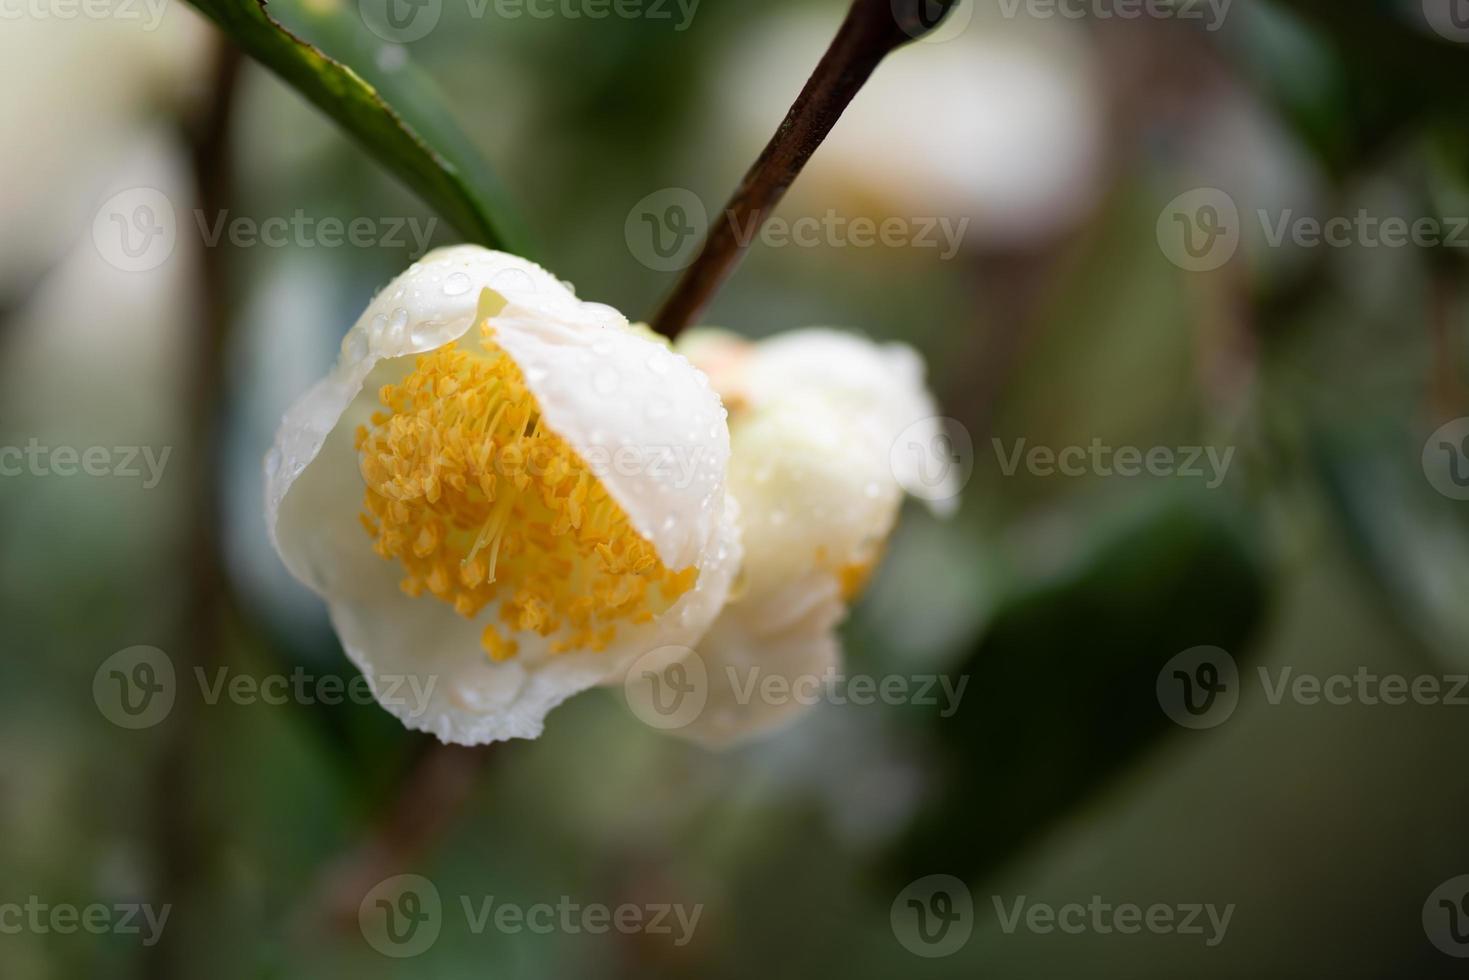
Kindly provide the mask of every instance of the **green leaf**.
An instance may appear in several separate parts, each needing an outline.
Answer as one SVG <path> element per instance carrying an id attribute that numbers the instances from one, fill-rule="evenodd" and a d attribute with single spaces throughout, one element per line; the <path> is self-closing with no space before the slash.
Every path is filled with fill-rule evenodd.
<path id="1" fill-rule="evenodd" d="M 503 192 L 472 145 L 444 111 L 442 98 L 426 79 L 406 65 L 396 69 L 391 80 L 380 78 L 376 87 L 362 75 L 297 35 L 268 12 L 264 0 L 189 0 L 214 22 L 245 52 L 279 76 L 339 124 L 373 156 L 442 214 L 469 241 L 522 255 L 527 254 L 521 229 L 512 216 Z M 339 11 L 311 15 L 311 26 L 344 45 L 355 33 L 340 20 L 348 15 Z"/>
<path id="2" fill-rule="evenodd" d="M 1193 495 L 1167 496 L 1108 532 L 1078 564 L 1060 576 L 1029 585 L 1004 602 L 964 668 L 968 688 L 957 712 L 934 730 L 948 761 L 947 783 L 921 815 L 899 858 L 907 876 L 939 871 L 974 878 L 993 872 L 1023 846 L 1089 799 L 1163 737 L 1207 737 L 1208 732 L 1189 732 L 1170 721 L 1158 701 L 1157 678 L 1171 658 L 1196 646 L 1218 646 L 1241 662 L 1266 612 L 1267 579 L 1252 536 L 1232 510 Z"/>

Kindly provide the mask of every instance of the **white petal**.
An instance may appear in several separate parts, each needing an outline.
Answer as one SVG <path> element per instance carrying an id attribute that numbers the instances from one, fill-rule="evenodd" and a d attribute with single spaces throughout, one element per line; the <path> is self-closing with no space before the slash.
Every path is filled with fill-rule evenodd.
<path id="1" fill-rule="evenodd" d="M 718 398 L 685 359 L 627 329 L 626 319 L 610 307 L 578 301 L 570 288 L 533 263 L 470 245 L 433 251 L 380 292 L 344 340 L 338 366 L 288 411 L 266 464 L 267 527 L 288 569 L 325 598 L 348 655 L 372 680 L 380 701 L 409 725 L 464 744 L 539 734 L 545 713 L 578 690 L 619 680 L 630 659 L 653 646 L 694 643 L 718 613 L 739 563 L 738 531 L 724 492 L 729 436 Z M 458 339 L 488 316 L 497 342 L 518 363 L 548 425 L 577 450 L 669 568 L 700 567 L 697 585 L 650 625 L 621 627 L 614 647 L 601 653 L 548 655 L 546 638 L 516 633 L 521 655 L 505 664 L 488 661 L 479 643 L 485 615 L 475 625 L 433 598 L 405 596 L 397 586 L 402 570 L 374 554 L 358 519 L 363 488 L 353 434 L 379 407 L 376 394 L 383 385 L 400 381 L 414 368 L 414 356 Z M 417 702 L 394 705 L 387 686 L 403 676 L 434 684 L 429 711 L 416 710 Z M 603 366 L 615 375 L 615 385 L 598 382 Z M 666 398 L 667 413 L 647 407 Z M 605 468 L 597 455 L 608 450 Z"/>
<path id="2" fill-rule="evenodd" d="M 777 605 L 731 602 L 697 647 L 707 678 L 708 698 L 701 712 L 688 724 L 671 732 L 713 747 L 724 747 L 745 739 L 768 734 L 798 719 L 811 705 L 805 693 L 823 689 L 842 658 L 836 627 L 846 613 L 832 579 L 815 575 L 802 585 L 788 590 Z M 772 699 L 762 695 L 762 682 L 773 676 L 784 680 L 780 690 L 801 692 L 802 700 L 784 695 Z"/>
<path id="3" fill-rule="evenodd" d="M 666 567 L 680 569 L 692 564 L 719 520 L 730 451 L 725 409 L 703 373 L 663 345 L 627 329 L 573 330 L 541 317 L 499 315 L 493 319 L 497 341 L 519 364 L 549 426 L 569 442 L 589 465 L 641 535 L 652 542 Z"/>
<path id="4" fill-rule="evenodd" d="M 413 600 L 398 590 L 399 569 L 364 548 L 366 570 L 361 589 L 350 597 L 333 597 L 329 602 L 331 618 L 349 657 L 367 677 L 379 702 L 411 728 L 431 733 L 444 742 L 473 745 L 513 738 L 536 738 L 542 733 L 546 714 L 568 698 L 597 685 L 620 683 L 629 665 L 646 651 L 667 645 L 694 646 L 724 604 L 740 558 L 735 508 L 731 505 L 718 526 L 713 541 L 706 550 L 697 584 L 652 624 L 619 627 L 618 640 L 604 652 L 539 655 L 526 651 L 512 660 L 496 663 L 486 658 L 479 641 L 481 626 L 455 615 L 450 608 L 425 596 Z M 426 702 L 414 692 L 428 692 Z"/>
<path id="5" fill-rule="evenodd" d="M 810 328 L 783 333 L 750 346 L 743 362 L 728 336 L 716 331 L 697 331 L 687 349 L 701 367 L 706 359 L 719 368 L 715 379 L 731 386 L 724 394 L 744 398 L 756 406 L 785 399 L 793 393 L 820 397 L 864 429 L 875 453 L 890 464 L 892 477 L 904 488 L 921 487 L 933 511 L 948 515 L 956 508 L 960 476 L 958 468 L 948 470 L 937 487 L 930 486 L 931 476 L 923 472 L 924 454 L 891 451 L 900 440 L 932 446 L 946 431 L 935 401 L 926 388 L 923 360 L 911 346 L 899 343 L 877 343 L 849 332 L 827 328 Z"/>
<path id="6" fill-rule="evenodd" d="M 758 602 L 808 579 L 816 571 L 835 582 L 840 568 L 875 561 L 897 518 L 901 494 L 890 473 L 887 453 L 875 453 L 864 428 L 824 399 L 808 392 L 743 412 L 733 434 L 734 452 L 730 469 L 730 492 L 741 501 L 744 558 L 743 577 L 747 595 Z"/>

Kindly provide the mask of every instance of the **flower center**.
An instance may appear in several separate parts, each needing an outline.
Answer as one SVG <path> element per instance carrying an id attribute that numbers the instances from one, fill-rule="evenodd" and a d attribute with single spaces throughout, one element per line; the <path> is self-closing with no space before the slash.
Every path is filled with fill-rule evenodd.
<path id="1" fill-rule="evenodd" d="M 605 649 L 615 638 L 618 623 L 646 623 L 662 613 L 697 581 L 698 567 L 669 571 L 569 443 L 543 426 L 539 408 L 516 363 L 497 346 L 486 323 L 479 350 L 460 349 L 454 342 L 417 358 L 415 369 L 399 384 L 383 386 L 378 395 L 384 408 L 355 433 L 366 490 L 362 523 L 380 556 L 400 562 L 406 573 L 400 588 L 413 597 L 426 592 L 472 620 L 488 605 L 499 602 L 499 620 L 508 629 L 553 638 L 551 653 Z M 518 645 L 491 622 L 483 631 L 482 644 L 491 658 L 504 661 L 517 655 Z"/>

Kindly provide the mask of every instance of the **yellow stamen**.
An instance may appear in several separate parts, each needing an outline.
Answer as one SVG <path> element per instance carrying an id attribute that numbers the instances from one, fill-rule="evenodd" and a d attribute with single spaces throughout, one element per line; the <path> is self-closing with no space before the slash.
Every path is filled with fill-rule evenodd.
<path id="1" fill-rule="evenodd" d="M 670 606 L 697 582 L 698 568 L 668 571 L 649 543 L 631 528 L 626 514 L 566 442 L 543 425 L 539 407 L 514 361 L 499 348 L 486 324 L 479 344 L 446 346 L 417 358 L 415 369 L 398 384 L 383 385 L 378 395 L 385 409 L 355 433 L 367 490 L 361 522 L 381 557 L 400 562 L 407 573 L 401 588 L 411 596 L 429 594 L 470 619 L 497 604 L 500 618 L 511 629 L 551 638 L 551 652 L 606 649 L 615 639 L 618 623 L 645 624 Z M 517 656 L 520 645 L 489 624 L 480 637 L 486 653 L 497 662 Z"/>

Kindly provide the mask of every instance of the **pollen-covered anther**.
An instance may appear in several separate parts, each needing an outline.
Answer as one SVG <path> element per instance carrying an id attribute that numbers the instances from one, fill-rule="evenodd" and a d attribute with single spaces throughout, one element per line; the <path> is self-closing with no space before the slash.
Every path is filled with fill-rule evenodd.
<path id="1" fill-rule="evenodd" d="M 550 639 L 552 653 L 607 649 L 620 623 L 641 624 L 659 615 L 696 584 L 697 567 L 672 572 L 663 565 L 652 545 L 631 528 L 627 515 L 568 443 L 543 424 L 539 407 L 514 360 L 499 348 L 486 324 L 477 342 L 450 344 L 417 358 L 414 370 L 398 384 L 384 385 L 377 394 L 383 409 L 355 434 L 361 472 L 367 487 L 361 522 L 379 556 L 400 562 L 406 573 L 401 589 L 410 596 L 431 595 L 470 620 L 497 606 L 499 625 L 486 624 L 480 642 L 492 660 L 515 658 L 520 645 L 505 632 L 535 633 Z"/>

